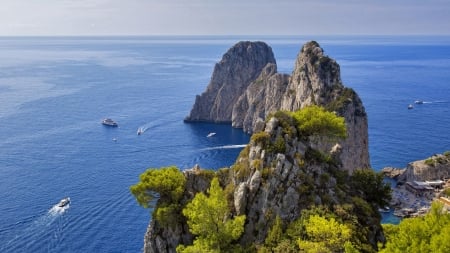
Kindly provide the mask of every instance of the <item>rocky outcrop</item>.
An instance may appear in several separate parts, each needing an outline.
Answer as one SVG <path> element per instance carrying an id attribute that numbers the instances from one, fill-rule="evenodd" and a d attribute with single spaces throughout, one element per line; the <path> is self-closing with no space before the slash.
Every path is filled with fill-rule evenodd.
<path id="1" fill-rule="evenodd" d="M 397 180 L 403 175 L 406 170 L 405 168 L 398 168 L 390 167 L 386 167 L 381 170 L 381 173 L 386 177 L 388 177 Z"/>
<path id="2" fill-rule="evenodd" d="M 405 181 L 427 181 L 449 179 L 450 177 L 450 152 L 446 152 L 445 154 L 437 154 L 430 157 L 426 159 L 412 162 L 408 164 L 406 170 L 404 174 Z"/>
<path id="3" fill-rule="evenodd" d="M 172 221 L 171 224 L 161 224 L 153 218 L 148 225 L 144 240 L 144 253 L 155 253 L 162 252 L 169 253 L 174 253 L 177 246 L 181 244 L 188 244 L 192 242 L 193 238 L 184 219 L 180 214 L 179 221 Z M 186 170 L 183 172 L 186 179 L 186 183 L 184 195 L 181 203 L 185 204 L 194 197 L 196 193 L 206 191 L 210 185 L 210 178 L 206 173 L 206 176 L 197 164 L 194 168 Z"/>
<path id="4" fill-rule="evenodd" d="M 368 122 L 364 107 L 358 95 L 351 89 L 344 87 L 340 77 L 340 68 L 336 61 L 325 55 L 323 50 L 317 42 L 312 41 L 305 44 L 298 55 L 292 75 L 277 73 L 276 61 L 271 59 L 272 54 L 268 46 L 253 46 L 251 42 L 239 43 L 227 52 L 222 60 L 216 67 L 210 84 L 202 95 L 197 97 L 193 108 L 186 120 L 201 120 L 217 122 L 231 122 L 233 127 L 241 128 L 248 133 L 253 133 L 261 130 L 261 124 L 270 114 L 280 110 L 294 111 L 310 105 L 321 105 L 345 118 L 348 134 L 347 138 L 339 142 L 340 149 L 346 151 L 341 153 L 341 160 L 345 169 L 351 171 L 360 168 L 366 168 L 370 167 L 368 148 Z M 259 60 L 251 54 L 238 52 L 247 51 L 250 45 L 253 53 L 267 60 Z M 248 57 L 252 55 L 251 59 L 241 59 L 241 57 Z M 225 67 L 232 63 L 235 68 Z M 248 65 L 252 62 L 256 62 L 256 66 Z M 238 64 L 234 62 L 244 62 L 247 64 Z M 257 54 L 255 50 L 262 50 Z M 234 59 L 228 61 L 223 59 Z"/>
<path id="5" fill-rule="evenodd" d="M 199 96 L 197 96 L 193 107 L 189 115 L 185 119 L 185 121 L 207 121 L 221 123 L 230 123 L 232 119 L 232 115 L 233 107 L 239 98 L 246 90 L 250 83 L 258 77 L 265 66 L 270 63 L 275 64 L 276 62 L 271 48 L 263 42 L 252 42 L 247 41 L 243 42 L 239 42 L 224 54 L 220 62 L 216 64 L 210 82 L 205 91 Z"/>
<path id="6" fill-rule="evenodd" d="M 231 168 L 216 173 L 223 187 L 231 191 L 227 195 L 232 216 L 242 215 L 246 216 L 244 232 L 239 241 L 244 248 L 251 245 L 263 245 L 268 233 L 276 217 L 280 217 L 284 224 L 288 224 L 300 218 L 303 210 L 318 206 L 324 206 L 329 211 L 345 213 L 342 219 L 351 222 L 360 235 L 360 242 L 375 249 L 378 242 L 383 242 L 384 238 L 381 228 L 377 206 L 365 202 L 359 190 L 353 190 L 349 182 L 350 177 L 342 173 L 342 165 L 339 154 L 346 151 L 340 149 L 338 144 L 332 140 L 321 140 L 330 142 L 331 150 L 318 150 L 316 142 L 301 135 L 293 119 L 287 113 L 278 113 L 262 125 L 262 131 L 254 134 L 249 144 L 243 149 L 235 163 Z M 152 221 L 146 236 L 145 252 L 175 252 L 176 243 L 188 245 L 192 244 L 192 236 L 187 230 L 186 220 L 172 227 L 162 228 Z M 195 192 L 205 192 L 208 184 L 201 169 L 197 168 L 186 172 L 187 181 L 183 203 L 187 203 L 194 196 Z"/>
<path id="7" fill-rule="evenodd" d="M 244 93 L 238 99 L 236 104 L 234 105 L 232 113 L 232 126 L 236 128 L 243 128 L 245 132 L 249 133 L 256 132 L 258 123 L 265 120 L 269 113 L 270 113 L 280 110 L 281 106 L 281 100 L 280 98 L 284 96 L 290 77 L 289 75 L 277 73 L 277 68 L 276 64 L 268 64 L 262 71 L 260 75 L 250 84 Z"/>

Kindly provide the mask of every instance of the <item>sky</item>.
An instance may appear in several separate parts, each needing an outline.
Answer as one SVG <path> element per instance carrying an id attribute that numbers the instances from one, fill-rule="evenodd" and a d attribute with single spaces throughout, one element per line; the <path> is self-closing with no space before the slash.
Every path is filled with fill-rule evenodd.
<path id="1" fill-rule="evenodd" d="M 0 36 L 35 36 L 120 35 L 394 35 L 450 35 L 450 0 L 0 0 Z"/>

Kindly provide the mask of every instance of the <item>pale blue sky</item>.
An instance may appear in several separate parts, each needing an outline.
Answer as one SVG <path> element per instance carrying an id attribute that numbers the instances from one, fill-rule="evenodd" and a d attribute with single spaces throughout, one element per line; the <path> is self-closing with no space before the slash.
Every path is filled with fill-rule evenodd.
<path id="1" fill-rule="evenodd" d="M 382 34 L 421 34 L 450 35 L 450 0 L 278 0 L 80 0 L 0 0 L 0 36 L 19 35 L 231 35 L 291 35 Z"/>

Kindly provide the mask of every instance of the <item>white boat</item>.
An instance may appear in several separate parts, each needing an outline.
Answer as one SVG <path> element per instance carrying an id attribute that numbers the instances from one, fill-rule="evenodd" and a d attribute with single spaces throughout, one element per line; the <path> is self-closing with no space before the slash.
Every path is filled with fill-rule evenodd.
<path id="1" fill-rule="evenodd" d="M 116 122 L 109 118 L 105 118 L 104 120 L 103 118 L 102 124 L 108 126 L 116 127 L 118 126 L 117 122 Z"/>
<path id="2" fill-rule="evenodd" d="M 141 135 L 143 132 L 142 128 L 138 128 L 137 133 L 137 135 Z"/>
<path id="3" fill-rule="evenodd" d="M 421 100 L 417 100 L 413 103 L 418 104 L 422 104 L 425 103 Z"/>
<path id="4" fill-rule="evenodd" d="M 63 207 L 69 204 L 70 202 L 70 198 L 68 197 L 66 198 L 65 198 L 61 200 L 60 201 L 57 205 L 59 207 Z"/>
<path id="5" fill-rule="evenodd" d="M 213 136 L 217 134 L 214 132 L 212 132 L 207 135 L 208 138 Z"/>
<path id="6" fill-rule="evenodd" d="M 408 109 L 413 109 L 413 105 L 411 104 L 409 104 L 408 107 Z"/>

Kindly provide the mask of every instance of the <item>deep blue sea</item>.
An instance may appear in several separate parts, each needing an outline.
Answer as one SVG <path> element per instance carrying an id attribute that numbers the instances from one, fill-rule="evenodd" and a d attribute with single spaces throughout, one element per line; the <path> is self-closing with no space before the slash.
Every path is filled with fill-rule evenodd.
<path id="1" fill-rule="evenodd" d="M 369 119 L 369 142 L 372 167 L 377 170 L 387 166 L 404 167 L 408 162 L 424 158 L 450 149 L 450 37 L 320 37 L 314 36 L 252 37 L 0 37 L 0 252 L 141 252 L 143 245 L 143 239 L 150 216 L 150 211 L 139 207 L 129 191 L 129 186 L 137 182 L 139 174 L 147 168 L 175 165 L 182 169 L 198 164 L 204 168 L 219 168 L 231 165 L 250 137 L 227 125 L 201 124 L 184 124 L 183 119 L 189 112 L 197 95 L 204 91 L 209 81 L 214 65 L 230 47 L 240 40 L 263 40 L 272 46 L 280 72 L 291 74 L 298 53 L 303 43 L 313 39 L 319 42 L 327 54 L 339 63 L 344 84 L 355 89 L 363 100 Z M 118 122 L 119 128 L 101 126 L 101 120 L 107 116 Z M 63 208 L 56 207 L 58 201 L 67 196 L 71 198 L 71 204 Z M 417 105 L 411 111 L 406 108 L 416 100 L 423 100 L 425 104 Z M 135 133 L 140 126 L 146 131 L 140 137 Z M 215 137 L 205 138 L 209 132 L 216 132 Z"/>

